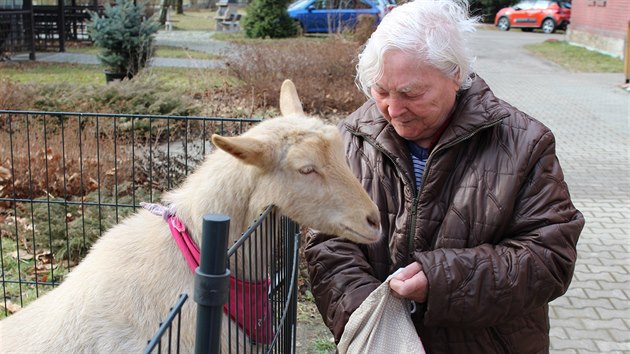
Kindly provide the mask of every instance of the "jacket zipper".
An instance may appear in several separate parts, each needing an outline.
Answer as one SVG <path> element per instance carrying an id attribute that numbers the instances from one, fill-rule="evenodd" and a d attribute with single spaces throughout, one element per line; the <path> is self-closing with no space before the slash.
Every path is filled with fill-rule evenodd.
<path id="1" fill-rule="evenodd" d="M 497 124 L 501 122 L 508 115 L 497 118 L 495 121 L 479 126 L 476 130 L 446 144 L 431 152 L 428 158 L 422 178 L 420 189 L 418 190 L 414 183 L 411 183 L 404 174 L 400 174 L 405 178 L 407 184 L 412 186 L 413 194 L 413 199 L 411 213 L 411 219 L 410 226 L 407 231 L 407 245 L 408 249 L 407 256 L 407 264 L 411 261 L 411 257 L 413 242 L 413 230 L 415 230 L 418 202 L 427 178 L 431 171 L 431 162 L 434 155 L 457 144 L 474 136 L 479 132 Z M 385 155 L 399 171 L 402 171 L 401 166 L 395 162 L 395 160 L 388 151 L 382 148 L 368 135 L 348 130 L 353 135 L 362 137 L 376 149 Z M 433 237 L 430 249 L 434 249 L 438 238 Z"/>
<path id="2" fill-rule="evenodd" d="M 411 213 L 411 223 L 409 231 L 407 233 L 407 244 L 408 250 L 406 263 L 409 264 L 412 259 L 411 255 L 413 251 L 412 252 L 413 240 L 413 231 L 415 230 L 417 215 L 418 198 L 419 194 L 414 187 L 414 195 Z"/>
<path id="3" fill-rule="evenodd" d="M 411 220 L 410 223 L 410 227 L 407 231 L 407 242 L 408 250 L 406 259 L 407 265 L 411 260 L 411 250 L 413 238 L 412 235 L 415 228 L 416 220 L 418 199 L 419 193 L 415 184 L 408 180 L 406 174 L 401 174 L 405 180 L 406 184 L 412 186 L 413 196 L 412 207 L 410 215 Z M 402 166 L 396 163 L 395 158 L 386 150 L 380 147 L 369 135 L 363 134 L 348 130 L 352 134 L 356 136 L 360 136 L 364 138 L 367 142 L 389 159 L 398 171 L 403 171 Z M 389 243 L 389 241 L 387 244 L 389 248 Z M 388 248 L 388 255 L 390 250 Z"/>

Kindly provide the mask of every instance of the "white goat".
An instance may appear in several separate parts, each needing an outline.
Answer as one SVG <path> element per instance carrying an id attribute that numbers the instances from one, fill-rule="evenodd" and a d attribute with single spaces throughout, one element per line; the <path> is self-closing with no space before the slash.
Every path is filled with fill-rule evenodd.
<path id="1" fill-rule="evenodd" d="M 379 215 L 377 209 L 347 166 L 340 137 L 335 127 L 326 125 L 318 119 L 305 117 L 293 83 L 287 80 L 282 86 L 280 104 L 283 117 L 265 120 L 239 137 L 211 136 L 216 149 L 206 160 L 182 185 L 165 196 L 164 203 L 176 206 L 176 215 L 185 223 L 197 245 L 201 242 L 202 215 L 210 213 L 230 215 L 230 242 L 236 240 L 268 204 L 275 204 L 280 212 L 301 224 L 362 243 L 375 241 L 379 234 Z M 0 322 L 0 353 L 141 353 L 180 293 L 193 294 L 194 277 L 177 247 L 163 218 L 142 210 L 124 220 L 104 234 L 94 245 L 87 256 L 66 278 L 61 285 L 23 309 Z M 196 309 L 193 301 L 188 301 L 182 311 L 181 352 L 190 353 L 194 348 Z M 225 332 L 223 351 L 230 351 L 225 345 Z M 224 314 L 224 330 L 227 318 Z"/>

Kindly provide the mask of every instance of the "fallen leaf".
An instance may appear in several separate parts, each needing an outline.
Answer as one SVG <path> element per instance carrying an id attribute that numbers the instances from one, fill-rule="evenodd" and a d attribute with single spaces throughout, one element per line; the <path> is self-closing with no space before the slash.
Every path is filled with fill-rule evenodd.
<path id="1" fill-rule="evenodd" d="M 12 253 L 9 255 L 15 259 L 19 259 L 25 261 L 31 260 L 33 259 L 33 255 L 28 252 L 29 251 L 19 249 L 21 250 L 18 251 L 18 250 L 12 252 Z"/>
<path id="2" fill-rule="evenodd" d="M 6 305 L 5 302 L 0 302 L 0 308 L 6 308 L 7 311 L 12 314 L 20 310 L 21 308 L 22 307 L 16 304 L 13 304 L 10 300 L 6 300 Z"/>
<path id="3" fill-rule="evenodd" d="M 54 256 L 51 251 L 46 251 L 36 255 L 36 260 L 37 258 L 38 263 L 46 264 L 50 264 L 54 262 Z"/>
<path id="4" fill-rule="evenodd" d="M 10 170 L 2 166 L 0 166 L 0 180 L 8 180 L 10 179 L 12 175 Z"/>

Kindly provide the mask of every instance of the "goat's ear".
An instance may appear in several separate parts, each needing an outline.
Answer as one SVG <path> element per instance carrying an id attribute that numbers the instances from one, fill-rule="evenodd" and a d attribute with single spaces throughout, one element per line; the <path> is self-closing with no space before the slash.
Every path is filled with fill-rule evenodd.
<path id="1" fill-rule="evenodd" d="M 281 87 L 280 98 L 280 109 L 282 116 L 297 115 L 304 115 L 302 105 L 298 96 L 296 88 L 293 82 L 287 79 L 283 83 Z"/>
<path id="2" fill-rule="evenodd" d="M 218 148 L 230 154 L 245 163 L 257 166 L 263 168 L 268 165 L 268 161 L 270 157 L 266 144 L 262 141 L 254 138 L 241 136 L 229 137 L 224 137 L 213 133 L 212 138 L 213 144 Z"/>

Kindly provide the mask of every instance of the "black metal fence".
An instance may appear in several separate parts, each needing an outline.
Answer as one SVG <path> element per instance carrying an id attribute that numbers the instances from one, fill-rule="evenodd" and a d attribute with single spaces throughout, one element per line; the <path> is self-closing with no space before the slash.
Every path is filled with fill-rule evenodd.
<path id="1" fill-rule="evenodd" d="M 33 25 L 32 10 L 30 9 L 0 9 L 0 60 L 1 60 L 13 53 L 26 52 L 30 53 L 30 58 L 35 60 L 35 40 L 33 32 Z"/>
<path id="2" fill-rule="evenodd" d="M 185 178 L 212 148 L 209 142 L 210 134 L 233 135 L 243 132 L 260 120 L 207 117 L 189 117 L 56 112 L 33 112 L 0 110 L 0 264 L 2 268 L 2 296 L 0 318 L 8 315 L 62 282 L 65 275 L 77 265 L 95 240 L 107 229 L 135 211 L 141 201 L 152 202 Z M 270 207 L 227 252 L 231 273 L 251 279 L 263 279 L 263 287 L 249 286 L 236 277 L 234 294 L 229 297 L 227 307 L 232 319 L 250 321 L 249 334 L 233 321 L 227 321 L 226 330 L 232 346 L 242 352 L 292 352 L 295 345 L 295 324 L 298 228 L 292 221 L 276 216 Z M 177 337 L 169 328 L 177 323 L 177 312 L 187 297 L 182 297 L 174 307 L 172 315 L 166 318 L 163 331 L 156 334 L 156 349 L 171 348 Z M 247 291 L 265 292 L 263 308 L 247 302 Z M 260 264 L 243 261 L 252 257 L 263 260 Z M 245 303 L 245 310 L 236 309 L 236 302 Z"/>

